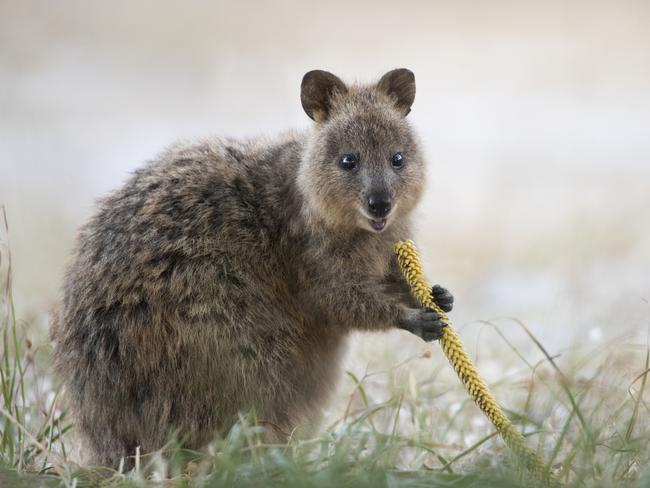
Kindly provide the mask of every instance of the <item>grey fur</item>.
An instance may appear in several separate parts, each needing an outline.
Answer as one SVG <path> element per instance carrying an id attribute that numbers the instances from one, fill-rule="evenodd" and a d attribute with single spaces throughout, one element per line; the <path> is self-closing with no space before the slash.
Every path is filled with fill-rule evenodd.
<path id="1" fill-rule="evenodd" d="M 198 448 L 232 425 L 238 414 L 254 408 L 258 418 L 271 424 L 268 435 L 279 440 L 296 428 L 314 428 L 320 411 L 340 376 L 339 363 L 347 334 L 353 330 L 384 331 L 397 326 L 411 330 L 418 324 L 433 325 L 436 318 L 414 307 L 394 263 L 391 247 L 396 240 L 410 237 L 409 216 L 423 189 L 425 165 L 405 113 L 403 93 L 414 94 L 415 87 L 402 74 L 386 85 L 354 86 L 322 92 L 309 88 L 327 104 L 310 133 L 291 135 L 271 141 L 238 142 L 221 138 L 174 146 L 134 173 L 124 186 L 99 202 L 97 212 L 80 231 L 73 261 L 66 274 L 63 300 L 52 320 L 55 367 L 67 390 L 68 401 L 93 463 L 117 465 L 122 456 L 132 455 L 137 445 L 146 453 L 162 447 L 172 433 L 179 433 L 188 447 Z M 383 232 L 372 231 L 363 213 L 368 193 L 379 186 L 389 192 L 396 205 Z M 360 155 L 360 170 L 354 175 L 339 168 L 338 159 L 343 151 Z M 390 167 L 390 157 L 401 150 L 407 164 L 399 172 Z M 303 103 L 319 111 L 306 95 L 303 81 Z"/>

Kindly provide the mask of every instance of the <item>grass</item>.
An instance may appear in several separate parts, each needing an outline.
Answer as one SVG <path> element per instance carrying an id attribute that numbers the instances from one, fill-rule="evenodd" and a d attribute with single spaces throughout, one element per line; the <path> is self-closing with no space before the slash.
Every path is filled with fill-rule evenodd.
<path id="1" fill-rule="evenodd" d="M 265 445 L 260 438 L 262 428 L 245 415 L 223 439 L 216 439 L 200 453 L 183 450 L 173 440 L 160 452 L 136 456 L 136 468 L 128 473 L 104 467 L 81 467 L 75 461 L 76 442 L 73 424 L 66 414 L 65 400 L 51 376 L 46 330 L 17 319 L 12 296 L 10 255 L 5 215 L 0 215 L 4 222 L 0 239 L 0 326 L 2 337 L 0 363 L 0 486 L 106 486 L 219 487 L 223 486 L 356 487 L 503 487 L 534 486 L 516 463 L 447 367 L 436 368 L 429 351 L 365 374 L 348 372 L 335 416 L 330 415 L 319 437 L 308 440 L 294 440 L 285 445 Z M 491 386 L 497 398 L 504 402 L 508 413 L 562 484 L 569 486 L 650 487 L 650 408 L 647 389 L 650 360 L 648 343 L 622 338 L 599 347 L 576 346 L 559 354 L 549 350 L 523 322 L 511 319 L 483 322 L 499 341 L 500 349 L 494 353 L 498 361 L 504 350 L 512 352 L 518 362 Z M 527 334 L 529 350 L 512 342 L 506 332 L 514 325 Z"/>

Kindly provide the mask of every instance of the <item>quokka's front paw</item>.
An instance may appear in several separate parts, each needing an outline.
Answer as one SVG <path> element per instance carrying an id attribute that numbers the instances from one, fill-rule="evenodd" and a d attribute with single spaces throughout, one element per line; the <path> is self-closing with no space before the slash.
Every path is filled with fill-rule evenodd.
<path id="1" fill-rule="evenodd" d="M 434 301 L 443 311 L 447 313 L 452 311 L 454 303 L 454 298 L 452 294 L 445 288 L 439 285 L 434 285 L 431 290 L 431 295 Z"/>
<path id="2" fill-rule="evenodd" d="M 447 325 L 441 318 L 439 314 L 433 310 L 428 308 L 415 309 L 399 322 L 398 326 L 403 329 L 408 331 L 428 342 L 439 339 L 442 335 L 444 329 Z"/>

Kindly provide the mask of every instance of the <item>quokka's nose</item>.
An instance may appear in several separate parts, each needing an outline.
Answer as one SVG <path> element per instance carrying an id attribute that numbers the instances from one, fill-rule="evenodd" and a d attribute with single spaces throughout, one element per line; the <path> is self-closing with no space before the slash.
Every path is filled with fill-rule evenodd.
<path id="1" fill-rule="evenodd" d="M 389 195 L 383 193 L 381 194 L 372 194 L 368 199 L 368 208 L 370 213 L 374 217 L 382 218 L 387 216 L 391 209 L 391 200 Z"/>

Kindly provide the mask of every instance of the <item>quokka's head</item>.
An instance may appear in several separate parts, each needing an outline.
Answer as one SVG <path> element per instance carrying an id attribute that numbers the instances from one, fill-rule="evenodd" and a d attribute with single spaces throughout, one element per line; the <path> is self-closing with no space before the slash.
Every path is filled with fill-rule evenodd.
<path id="1" fill-rule="evenodd" d="M 320 70 L 310 71 L 304 75 L 301 87 L 302 107 L 315 124 L 299 169 L 298 182 L 307 202 L 309 211 L 328 226 L 340 229 L 361 229 L 375 233 L 381 232 L 410 213 L 421 196 L 424 184 L 425 164 L 418 148 L 417 140 L 406 117 L 410 111 L 415 95 L 415 81 L 413 73 L 406 69 L 396 69 L 385 74 L 376 84 L 361 86 L 354 85 L 348 86 L 333 74 Z"/>

